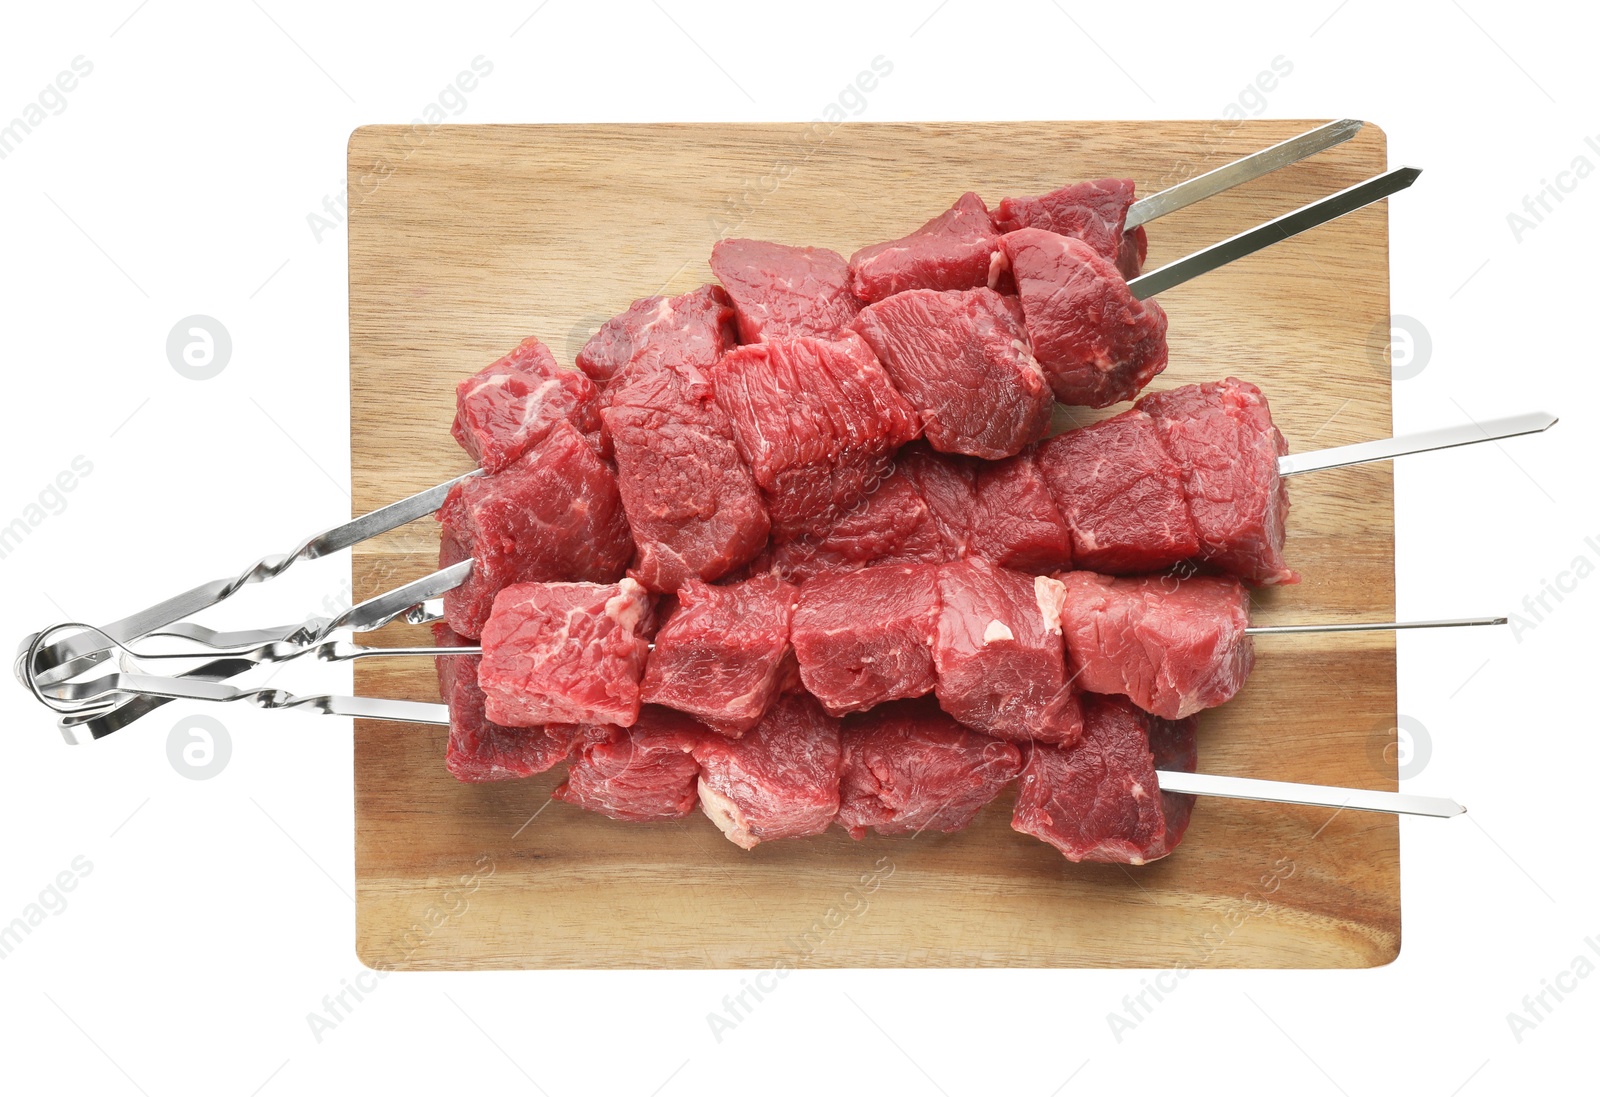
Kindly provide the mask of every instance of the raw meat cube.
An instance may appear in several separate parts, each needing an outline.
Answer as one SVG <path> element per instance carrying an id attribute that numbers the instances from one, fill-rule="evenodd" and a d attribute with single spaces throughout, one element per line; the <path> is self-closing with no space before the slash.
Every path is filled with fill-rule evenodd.
<path id="1" fill-rule="evenodd" d="M 1115 263 L 1123 278 L 1132 279 L 1139 274 L 1146 256 L 1148 244 L 1146 231 L 1142 224 L 1129 233 L 1123 230 L 1127 215 L 1135 197 L 1135 185 L 1132 179 L 1110 178 L 1069 185 L 1040 196 L 1002 199 L 993 215 L 997 229 L 1003 233 L 1029 227 L 1042 229 L 1081 240 L 1107 259 Z"/>
<path id="2" fill-rule="evenodd" d="M 886 835 L 957 831 L 963 828 L 1021 772 L 1021 753 L 1017 745 L 973 732 L 955 721 L 928 698 L 895 702 L 846 718 L 842 735 L 843 764 L 838 821 L 854 838 L 861 839 L 869 828 Z"/>
<path id="3" fill-rule="evenodd" d="M 940 562 L 947 558 L 944 541 L 927 502 L 909 478 L 898 467 L 857 506 L 847 510 L 823 535 L 802 537 L 771 547 L 752 566 L 794 583 L 825 573 L 854 570 L 879 562 Z"/>
<path id="4" fill-rule="evenodd" d="M 633 725 L 639 713 L 639 684 L 648 654 L 654 611 L 650 597 L 638 583 L 625 577 L 620 583 L 525 583 L 508 587 L 498 595 L 482 636 L 484 655 L 479 671 L 490 720 L 512 726 L 565 723 Z"/>
<path id="5" fill-rule="evenodd" d="M 920 696 L 932 690 L 936 682 L 932 650 L 939 609 L 936 565 L 891 563 L 846 573 L 821 575 L 803 584 L 790 631 L 804 685 L 833 716 L 865 710 L 888 700 Z"/>
<path id="6" fill-rule="evenodd" d="M 496 473 L 543 440 L 555 422 L 566 420 L 586 435 L 593 436 L 599 427 L 596 391 L 589 378 L 573 370 L 561 368 L 545 345 L 531 336 L 508 354 L 462 382 L 456 388 L 457 412 L 450 433 L 483 469 Z"/>
<path id="7" fill-rule="evenodd" d="M 970 554 L 1014 570 L 1036 573 L 1064 570 L 1071 566 L 1071 531 L 1051 496 L 1032 449 L 1009 459 L 985 465 L 978 471 L 975 484 L 976 517 L 972 524 L 969 548 Z"/>
<path id="8" fill-rule="evenodd" d="M 1084 242 L 1040 229 L 1026 228 L 1002 236 L 1001 243 L 1015 277 L 1033 352 L 1062 403 L 1098 408 L 1131 398 L 1167 366 L 1167 317 L 1155 300 L 1137 300 L 1113 264 Z"/>
<path id="9" fill-rule="evenodd" d="M 888 454 L 918 434 L 917 414 L 891 384 L 885 372 L 861 338 L 849 332 L 838 341 L 802 338 L 743 346 L 724 355 L 712 373 L 717 402 L 730 419 L 738 449 L 764 494 L 777 541 L 808 534 L 822 534 L 876 488 L 888 471 Z"/>
<path id="10" fill-rule="evenodd" d="M 622 391 L 602 414 L 606 436 L 614 452 L 621 503 L 638 550 L 630 574 L 653 591 L 670 592 L 691 578 L 707 581 L 718 579 L 753 558 L 767 542 L 770 524 L 764 502 L 750 472 L 739 456 L 728 418 L 712 398 L 708 380 L 696 367 L 636 366 L 626 380 L 618 378 Z"/>
<path id="11" fill-rule="evenodd" d="M 485 715 L 485 697 L 477 682 L 478 656 L 436 657 L 441 699 L 450 709 L 450 721 L 446 752 L 446 768 L 458 780 L 471 783 L 519 778 L 545 772 L 569 757 L 581 730 L 575 725 L 553 725 L 512 729 L 489 722 Z M 436 647 L 470 646 L 473 642 L 456 634 L 442 621 L 433 625 Z"/>
<path id="12" fill-rule="evenodd" d="M 921 442 L 904 447 L 895 457 L 895 468 L 915 484 L 930 510 L 944 546 L 942 561 L 960 559 L 968 554 L 973 534 L 973 523 L 978 507 L 976 489 L 978 463 L 959 455 L 938 454 Z"/>
<path id="13" fill-rule="evenodd" d="M 766 840 L 820 834 L 827 829 L 839 810 L 841 756 L 839 721 L 827 715 L 812 697 L 794 693 L 780 700 L 771 711 L 743 737 L 733 740 L 704 735 L 693 753 L 700 767 L 698 793 L 702 810 L 733 843 L 747 850 Z"/>
<path id="14" fill-rule="evenodd" d="M 1185 386 L 1145 397 L 1135 406 L 1151 415 L 1172 455 L 1183 468 L 1186 492 L 1199 538 L 1199 558 L 1259 586 L 1298 582 L 1300 577 L 1285 564 L 1283 550 L 1289 503 L 1287 487 L 1278 473 L 1278 458 L 1288 452 L 1286 441 L 1273 422 L 1265 397 L 1256 386 L 1230 377 L 1222 382 Z"/>
<path id="15" fill-rule="evenodd" d="M 681 818 L 691 813 L 697 801 L 696 782 L 700 768 L 691 754 L 701 740 L 711 734 L 689 716 L 667 709 L 646 705 L 631 728 L 613 726 L 585 729 L 589 736 L 569 768 L 566 780 L 552 793 L 553 798 L 620 821 L 639 822 Z"/>
<path id="16" fill-rule="evenodd" d="M 1076 685 L 1085 692 L 1125 695 L 1143 710 L 1174 721 L 1230 700 L 1245 683 L 1255 661 L 1252 639 L 1245 631 L 1249 626 L 1249 595 L 1236 579 L 1217 576 L 1151 576 L 1118 579 L 1089 572 L 1061 574 L 1067 598 L 1061 615 L 1069 662 Z"/>
<path id="17" fill-rule="evenodd" d="M 941 565 L 938 570 L 940 611 L 933 650 L 939 705 L 966 726 L 1009 740 L 1069 743 L 1082 734 L 1082 714 L 1067 678 L 1060 619 L 1064 588 L 1056 579 L 1011 572 L 976 558 Z"/>
<path id="18" fill-rule="evenodd" d="M 1090 861 L 1141 865 L 1168 854 L 1177 841 L 1168 839 L 1164 796 L 1160 790 L 1148 732 L 1156 718 L 1139 710 L 1125 699 L 1088 694 L 1083 697 L 1085 732 L 1076 745 L 1064 748 L 1041 743 L 1030 744 L 1020 780 L 1012 824 L 1014 830 L 1037 837 L 1057 847 L 1071 862 Z"/>
<path id="19" fill-rule="evenodd" d="M 739 341 L 731 300 L 720 286 L 707 285 L 675 297 L 655 296 L 636 300 L 622 313 L 606 321 L 578 353 L 575 363 L 588 377 L 610 389 L 625 381 L 634 370 L 667 366 L 709 366 Z"/>
<path id="20" fill-rule="evenodd" d="M 1111 419 L 1053 437 L 1040 445 L 1036 459 L 1053 499 L 1072 532 L 1073 559 L 1076 567 L 1113 574 L 1136 574 L 1158 571 L 1193 557 L 1200 546 L 1183 487 L 1182 470 L 1165 449 L 1153 420 L 1141 410 L 1133 409 Z"/>
<path id="21" fill-rule="evenodd" d="M 862 302 L 875 302 L 910 289 L 955 290 L 988 286 L 999 233 L 980 196 L 970 192 L 962 195 L 951 208 L 903 238 L 863 248 L 854 253 L 848 263 L 853 295 Z"/>
<path id="22" fill-rule="evenodd" d="M 716 588 L 690 579 L 678 590 L 678 607 L 658 631 L 641 686 L 641 700 L 690 713 L 718 732 L 734 738 L 742 735 L 762 719 L 789 677 L 793 658 L 790 642 L 790 623 L 799 588 L 771 577 L 758 577 Z"/>
<path id="23" fill-rule="evenodd" d="M 440 568 L 471 558 L 475 561 L 469 579 L 443 597 L 447 622 L 461 636 L 478 637 L 496 594 L 505 587 L 519 582 L 567 580 L 611 582 L 620 577 L 634 550 L 612 469 L 570 423 L 555 422 L 544 440 L 498 473 L 466 479 L 451 490 L 437 515 L 441 525 Z"/>
<path id="24" fill-rule="evenodd" d="M 854 319 L 854 330 L 861 334 L 884 366 L 897 389 L 918 412 L 929 444 L 936 450 L 994 460 L 1010 456 L 1043 437 L 1048 428 L 1055 397 L 1029 348 L 1020 304 L 987 288 L 960 290 L 909 290 L 868 306 Z"/>
<path id="25" fill-rule="evenodd" d="M 740 340 L 745 343 L 810 336 L 829 338 L 842 334 L 861 307 L 851 293 L 848 265 L 840 254 L 824 248 L 798 247 L 748 239 L 725 239 L 713 245 L 710 260 L 711 269 L 730 295 L 736 310 Z"/>

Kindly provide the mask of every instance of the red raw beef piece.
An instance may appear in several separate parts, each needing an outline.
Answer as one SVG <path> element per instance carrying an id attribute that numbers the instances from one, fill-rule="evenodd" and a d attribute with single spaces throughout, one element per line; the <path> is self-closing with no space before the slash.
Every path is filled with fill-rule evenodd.
<path id="1" fill-rule="evenodd" d="M 837 341 L 801 338 L 743 346 L 726 354 L 712 371 L 716 400 L 731 421 L 738 450 L 764 493 L 776 540 L 824 534 L 839 517 L 869 495 L 888 473 L 889 453 L 917 436 L 920 426 L 915 412 L 893 386 L 864 341 L 852 333 Z"/>
<path id="2" fill-rule="evenodd" d="M 965 726 L 1008 740 L 1071 743 L 1082 733 L 1082 715 L 1067 676 L 1060 621 L 1063 587 L 1056 579 L 1008 571 L 980 559 L 971 558 L 938 567 L 940 611 L 933 650 L 939 705 Z"/>
<path id="3" fill-rule="evenodd" d="M 772 547 L 755 561 L 756 568 L 792 582 L 801 582 L 820 574 L 854 570 L 879 562 L 941 562 L 948 558 L 944 540 L 927 503 L 912 481 L 897 467 L 861 504 L 846 511 L 824 535 L 798 538 Z"/>
<path id="4" fill-rule="evenodd" d="M 1071 568 L 1071 531 L 1051 496 L 1033 450 L 1028 450 L 1009 459 L 983 466 L 977 473 L 975 485 L 977 508 L 969 545 L 970 554 L 1014 570 L 1038 574 Z"/>
<path id="5" fill-rule="evenodd" d="M 485 695 L 477 683 L 479 656 L 453 656 L 436 658 L 441 698 L 451 711 L 446 754 L 446 768 L 459 781 L 474 783 L 519 778 L 544 772 L 568 758 L 581 730 L 575 725 L 553 725 L 523 728 L 508 728 L 489 722 L 485 714 Z M 473 642 L 452 632 L 443 621 L 433 624 L 436 647 L 470 646 Z"/>
<path id="6" fill-rule="evenodd" d="M 1071 530 L 1075 567 L 1113 574 L 1137 574 L 1159 571 L 1193 557 L 1200 545 L 1183 488 L 1183 472 L 1164 447 L 1154 421 L 1142 410 L 1132 409 L 1110 419 L 1055 436 L 1040 445 L 1036 459 L 1052 496 Z"/>
<path id="7" fill-rule="evenodd" d="M 1197 718 L 1192 717 L 1176 721 L 1154 718 L 1147 720 L 1147 733 L 1156 770 L 1194 772 L 1197 768 Z M 1163 791 L 1161 797 L 1166 829 L 1162 841 L 1149 846 L 1147 860 L 1154 860 L 1167 855 L 1182 841 L 1188 827 L 1197 796 Z"/>
<path id="8" fill-rule="evenodd" d="M 1035 228 L 1024 228 L 1000 238 L 1016 282 L 1033 351 L 1060 402 L 1098 408 L 1132 398 L 1168 364 L 1167 317 L 1155 300 L 1138 301 L 1114 265 L 1082 241 Z"/>
<path id="9" fill-rule="evenodd" d="M 985 288 L 962 290 L 908 290 L 867 306 L 853 323 L 884 366 L 897 389 L 918 412 L 927 441 L 936 450 L 988 459 L 1008 457 L 1043 437 L 1050 424 L 1054 393 L 1030 350 L 1018 301 Z"/>
<path id="10" fill-rule="evenodd" d="M 951 208 L 903 238 L 863 248 L 853 254 L 848 264 L 853 295 L 862 302 L 874 302 L 911 289 L 956 290 L 988 286 L 999 234 L 985 204 L 977 194 L 970 192 L 962 195 Z"/>
<path id="11" fill-rule="evenodd" d="M 1088 694 L 1083 697 L 1085 732 L 1075 745 L 1065 748 L 1039 743 L 1029 745 L 1012 820 L 1013 829 L 1051 843 L 1072 862 L 1089 861 L 1141 865 L 1169 854 L 1177 840 L 1168 838 L 1164 797 L 1159 786 L 1148 733 L 1154 719 L 1125 699 Z"/>
<path id="12" fill-rule="evenodd" d="M 861 839 L 869 828 L 885 835 L 951 832 L 962 829 L 1021 771 L 1022 755 L 1017 745 L 970 731 L 937 707 L 930 698 L 890 703 L 846 718 L 842 735 L 843 763 L 838 821 L 854 838 Z"/>
<path id="13" fill-rule="evenodd" d="M 710 733 L 688 715 L 648 705 L 639 712 L 638 722 L 628 729 L 614 726 L 585 729 L 589 736 L 568 769 L 567 778 L 552 794 L 553 798 L 620 821 L 641 822 L 681 818 L 691 813 L 697 801 L 696 782 L 700 770 L 691 753 Z"/>
<path id="14" fill-rule="evenodd" d="M 904 447 L 895 457 L 896 469 L 916 486 L 928 506 L 943 544 L 943 552 L 938 562 L 960 559 L 968 554 L 973 534 L 973 522 L 978 509 L 976 486 L 979 464 L 960 455 L 938 454 L 921 442 Z"/>
<path id="15" fill-rule="evenodd" d="M 1172 721 L 1229 701 L 1244 684 L 1254 664 L 1253 642 L 1249 634 L 1249 594 L 1236 579 L 1217 576 L 1150 576 L 1120 579 L 1089 572 L 1072 572 L 1059 576 L 1067 591 L 1061 617 L 1074 684 L 1086 692 L 1125 695 L 1143 710 Z"/>
<path id="16" fill-rule="evenodd" d="M 691 579 L 678 590 L 678 607 L 658 631 L 641 686 L 641 700 L 690 713 L 715 730 L 730 737 L 741 736 L 761 720 L 789 677 L 793 658 L 790 642 L 790 622 L 799 589 L 791 584 L 763 576 L 715 588 Z"/>
<path id="17" fill-rule="evenodd" d="M 804 686 L 835 716 L 867 709 L 889 700 L 920 696 L 933 690 L 936 682 L 932 649 L 939 613 L 937 566 L 928 564 L 889 564 L 838 574 L 826 574 L 804 582 L 790 632 Z"/>
<path id="18" fill-rule="evenodd" d="M 640 709 L 639 686 L 648 652 L 655 611 L 648 593 L 631 578 L 617 583 L 526 583 L 508 587 L 498 595 L 481 639 L 485 654 L 479 672 L 490 720 L 512 726 L 566 723 L 633 725 Z"/>
<path id="19" fill-rule="evenodd" d="M 725 239 L 713 245 L 709 266 L 734 302 L 741 342 L 748 343 L 810 336 L 830 338 L 842 334 L 861 307 L 850 291 L 849 268 L 841 255 L 825 248 L 791 246 L 749 239 Z"/>
<path id="20" fill-rule="evenodd" d="M 1171 454 L 1182 465 L 1189 504 L 1199 536 L 1199 558 L 1259 586 L 1297 582 L 1300 576 L 1287 566 L 1283 553 L 1289 502 L 1287 486 L 1278 473 L 1278 458 L 1288 453 L 1286 441 L 1273 423 L 1266 398 L 1255 385 L 1229 377 L 1225 381 L 1185 386 L 1145 397 L 1136 406 L 1152 416 Z"/>
<path id="21" fill-rule="evenodd" d="M 720 286 L 707 285 L 675 297 L 655 296 L 635 300 L 626 311 L 606 321 L 578 353 L 575 363 L 590 379 L 609 388 L 627 380 L 634 370 L 670 366 L 709 366 L 739 342 L 731 300 Z"/>
<path id="22" fill-rule="evenodd" d="M 997 229 L 1003 233 L 1031 227 L 1078 239 L 1115 264 L 1125 279 L 1132 279 L 1139 274 L 1146 256 L 1148 244 L 1145 228 L 1139 225 L 1131 232 L 1123 231 L 1127 213 L 1135 198 L 1134 180 L 1109 178 L 1096 181 L 1068 185 L 1041 196 L 1002 199 L 993 216 Z"/>
<path id="23" fill-rule="evenodd" d="M 543 441 L 498 473 L 470 478 L 452 488 L 437 515 L 441 525 L 440 568 L 471 558 L 476 561 L 466 582 L 444 595 L 445 619 L 457 634 L 478 637 L 498 591 L 514 583 L 565 580 L 611 582 L 620 577 L 634 550 L 613 470 L 570 423 L 556 422 Z"/>
<path id="24" fill-rule="evenodd" d="M 531 336 L 508 354 L 462 382 L 456 388 L 457 410 L 451 434 L 483 469 L 498 472 L 543 440 L 555 423 L 565 420 L 590 437 L 599 429 L 595 386 L 581 373 L 560 367 L 544 344 Z"/>
<path id="25" fill-rule="evenodd" d="M 802 693 L 785 696 L 746 735 L 734 740 L 704 735 L 693 753 L 700 767 L 698 790 L 702 810 L 731 841 L 748 851 L 763 841 L 824 833 L 839 811 L 841 754 L 839 721 L 825 713 L 814 699 Z"/>
<path id="26" fill-rule="evenodd" d="M 709 381 L 697 367 L 638 367 L 611 389 L 615 401 L 601 413 L 617 465 L 617 487 L 638 554 L 629 573 L 650 589 L 662 592 L 675 591 L 686 579 L 716 580 L 752 559 L 766 543 L 770 528 L 767 510 L 752 475 L 740 457 L 728 418 L 712 397 Z"/>

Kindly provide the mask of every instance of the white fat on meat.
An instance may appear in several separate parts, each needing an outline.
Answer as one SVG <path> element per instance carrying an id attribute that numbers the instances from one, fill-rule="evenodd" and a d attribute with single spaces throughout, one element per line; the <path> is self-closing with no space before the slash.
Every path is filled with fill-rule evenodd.
<path id="1" fill-rule="evenodd" d="M 732 800 L 710 788 L 702 775 L 698 780 L 698 795 L 703 812 L 724 834 L 728 839 L 746 850 L 753 849 L 760 841 L 749 830 L 739 810 Z"/>
<path id="2" fill-rule="evenodd" d="M 1037 576 L 1034 582 L 1036 600 L 1043 618 L 1046 633 L 1060 633 L 1062 628 L 1061 623 L 1061 615 L 1067 601 L 1067 588 L 1062 582 L 1046 576 Z"/>
<path id="3" fill-rule="evenodd" d="M 645 588 L 632 578 L 624 578 L 619 582 L 620 592 L 605 602 L 605 613 L 623 630 L 631 634 L 636 634 L 648 604 L 645 595 Z"/>
<path id="4" fill-rule="evenodd" d="M 1002 641 L 1011 641 L 1015 639 L 1014 635 L 1010 628 L 998 619 L 992 619 L 987 626 L 983 634 L 983 643 L 987 645 Z"/>

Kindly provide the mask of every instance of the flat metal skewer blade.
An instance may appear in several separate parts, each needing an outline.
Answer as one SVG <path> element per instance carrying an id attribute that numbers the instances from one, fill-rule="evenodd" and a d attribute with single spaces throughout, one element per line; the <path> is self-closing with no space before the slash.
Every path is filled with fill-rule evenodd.
<path id="1" fill-rule="evenodd" d="M 1454 619 L 1443 619 L 1396 622 L 1331 623 L 1296 625 L 1256 626 L 1247 627 L 1244 632 L 1251 635 L 1295 634 L 1383 631 L 1453 627 L 1496 626 L 1508 624 L 1508 617 L 1469 617 Z"/>
<path id="2" fill-rule="evenodd" d="M 1314 129 L 1135 201 L 1129 208 L 1124 229 L 1129 230 L 1236 186 L 1278 170 L 1350 139 L 1363 127 L 1364 122 L 1356 119 L 1342 119 Z"/>
<path id="3" fill-rule="evenodd" d="M 1559 422 L 1557 417 L 1548 413 L 1536 412 L 1506 418 L 1462 425 L 1280 457 L 1277 464 L 1280 476 L 1387 460 L 1398 456 L 1448 448 L 1542 432 Z"/>
<path id="4" fill-rule="evenodd" d="M 1157 770 L 1157 776 L 1163 791 L 1319 807 L 1446 818 L 1462 814 L 1467 810 L 1454 800 L 1381 791 L 1163 770 Z"/>
<path id="5" fill-rule="evenodd" d="M 1401 167 L 1372 178 L 1130 280 L 1127 285 L 1137 299 L 1145 299 L 1190 280 L 1200 275 L 1298 234 L 1374 203 L 1410 186 L 1421 173 L 1421 168 Z"/>

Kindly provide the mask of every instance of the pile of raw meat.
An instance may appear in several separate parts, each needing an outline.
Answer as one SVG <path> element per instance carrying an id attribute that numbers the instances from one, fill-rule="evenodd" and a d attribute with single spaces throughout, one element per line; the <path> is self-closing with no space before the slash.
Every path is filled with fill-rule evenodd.
<path id="1" fill-rule="evenodd" d="M 557 799 L 622 820 L 668 820 L 700 808 L 738 845 L 820 833 L 836 821 L 854 836 L 957 830 L 1015 780 L 1014 828 L 1053 844 L 1070 859 L 1141 864 L 1169 854 L 1186 829 L 1193 798 L 1160 792 L 1155 770 L 1195 768 L 1194 713 L 1232 698 L 1252 668 L 1245 586 L 1297 581 L 1282 557 L 1288 499 L 1276 467 L 1285 446 L 1258 388 L 1234 378 L 1147 395 L 1117 417 L 1046 439 L 1055 401 L 1097 408 L 1133 398 L 1166 364 L 1166 315 L 1127 289 L 1145 254 L 1144 230 L 1122 231 L 1133 183 L 1108 179 L 988 207 L 973 193 L 911 235 L 843 257 L 825 249 L 726 239 L 711 251 L 717 286 L 639 301 L 603 325 L 567 370 L 534 338 L 459 385 L 453 435 L 488 474 L 459 483 L 441 509 L 441 566 L 473 559 L 471 578 L 446 597 L 440 645 L 481 644 L 484 655 L 439 658 L 440 693 L 452 709 L 447 766 L 465 782 L 525 776 L 570 763 Z"/>

